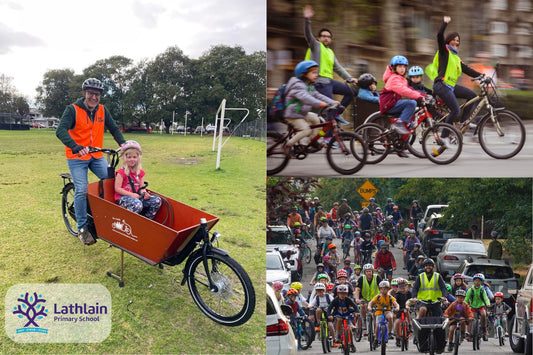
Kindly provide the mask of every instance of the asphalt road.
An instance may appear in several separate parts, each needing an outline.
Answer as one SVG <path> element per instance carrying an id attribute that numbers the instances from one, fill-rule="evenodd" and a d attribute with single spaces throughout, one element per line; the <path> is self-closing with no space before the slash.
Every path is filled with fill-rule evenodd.
<path id="1" fill-rule="evenodd" d="M 504 346 L 500 347 L 497 340 L 489 337 L 487 342 L 481 341 L 480 350 L 476 351 L 472 351 L 472 343 L 464 341 L 459 350 L 459 354 L 514 354 L 510 348 L 508 338 L 506 338 L 506 342 Z M 303 287 L 302 294 L 306 296 L 311 287 L 309 283 L 316 269 L 316 265 L 312 259 L 310 264 L 304 264 L 304 271 L 302 281 Z M 393 277 L 402 277 L 407 278 L 407 271 L 403 270 L 403 252 L 396 247 L 391 248 L 397 263 L 397 270 L 394 272 Z M 381 347 L 373 352 L 369 351 L 369 344 L 365 336 L 360 342 L 356 344 L 356 354 L 375 354 L 381 352 Z M 402 352 L 401 349 L 395 346 L 395 341 L 391 341 L 386 349 L 387 353 L 418 353 L 416 346 L 411 341 L 408 352 Z M 318 339 L 314 340 L 312 347 L 307 350 L 298 350 L 299 353 L 308 355 L 317 354 L 323 354 L 322 348 Z M 340 247 L 340 239 L 335 239 L 334 242 L 337 246 L 339 251 L 343 251 Z M 341 350 L 337 348 L 332 348 L 332 354 L 339 353 Z M 312 241 L 311 249 L 313 253 L 317 249 Z"/>
<path id="2" fill-rule="evenodd" d="M 394 154 L 389 154 L 385 160 L 375 165 L 365 165 L 360 171 L 353 175 L 342 175 L 333 170 L 328 164 L 324 150 L 310 155 L 303 160 L 292 159 L 284 170 L 274 176 L 304 177 L 308 176 L 315 177 L 530 177 L 533 171 L 530 163 L 533 159 L 533 121 L 524 121 L 526 128 L 526 141 L 522 151 L 512 158 L 503 160 L 492 158 L 483 151 L 479 143 L 473 141 L 471 134 L 467 132 L 464 138 L 462 152 L 456 161 L 447 165 L 438 165 L 426 159 L 417 158 L 411 155 L 407 158 L 401 158 Z"/>

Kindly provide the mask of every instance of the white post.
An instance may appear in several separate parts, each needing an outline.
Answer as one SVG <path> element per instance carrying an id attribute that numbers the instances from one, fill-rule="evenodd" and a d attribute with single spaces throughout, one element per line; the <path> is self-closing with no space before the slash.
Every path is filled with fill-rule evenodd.
<path id="1" fill-rule="evenodd" d="M 204 117 L 202 117 L 201 126 L 202 127 L 201 130 L 201 137 L 203 136 L 204 124 Z"/>
<path id="2" fill-rule="evenodd" d="M 223 99 L 221 104 L 221 108 L 220 110 L 221 114 L 220 116 L 219 133 L 218 150 L 217 154 L 216 169 L 218 170 L 220 167 L 220 160 L 222 144 L 222 137 L 224 126 L 225 109 L 226 103 L 226 99 Z M 215 133 L 216 135 L 216 130 L 217 118 L 215 121 Z M 218 117 L 218 112 L 217 115 Z"/>
<path id="3" fill-rule="evenodd" d="M 184 134 L 186 137 L 187 131 L 187 116 L 189 113 L 190 112 L 186 111 L 185 116 L 185 130 Z"/>
<path id="4" fill-rule="evenodd" d="M 174 126 L 175 128 L 174 123 L 175 115 L 175 111 L 173 111 L 172 125 L 170 129 L 171 129 L 172 133 L 171 133 L 173 136 L 174 132 Z"/>

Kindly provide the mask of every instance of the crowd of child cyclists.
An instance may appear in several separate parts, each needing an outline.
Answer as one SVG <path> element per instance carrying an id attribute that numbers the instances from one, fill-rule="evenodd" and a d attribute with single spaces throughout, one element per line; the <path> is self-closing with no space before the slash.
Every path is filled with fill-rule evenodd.
<path id="1" fill-rule="evenodd" d="M 284 101 L 285 105 L 283 117 L 297 132 L 284 146 L 285 154 L 291 157 L 293 153 L 293 147 L 303 138 L 316 136 L 318 129 L 311 130 L 310 125 L 320 123 L 320 118 L 310 110 L 328 106 L 334 107 L 339 121 L 345 124 L 349 124 L 341 116 L 347 106 L 353 100 L 356 93 L 354 88 L 333 79 L 334 71 L 346 81 L 357 85 L 359 89 L 357 96 L 365 100 L 378 103 L 381 114 L 389 114 L 396 118 L 391 127 L 403 136 L 409 133 L 407 125 L 410 121 L 418 104 L 425 102 L 429 95 L 438 95 L 450 111 L 445 123 L 452 124 L 461 112 L 457 99 L 461 98 L 469 100 L 476 97 L 475 91 L 457 84 L 460 75 L 464 73 L 472 77 L 476 77 L 484 75 L 465 64 L 458 55 L 458 48 L 460 44 L 460 35 L 456 32 L 450 32 L 445 37 L 444 32 L 451 18 L 445 15 L 437 36 L 438 49 L 432 62 L 426 67 L 425 72 L 434 82 L 433 89 L 426 88 L 422 82 L 424 71 L 420 66 L 409 66 L 409 60 L 403 55 L 393 55 L 383 74 L 384 87 L 380 94 L 376 90 L 377 81 L 374 75 L 365 72 L 356 80 L 339 64 L 331 47 L 333 35 L 330 29 L 323 28 L 319 30 L 316 39 L 311 30 L 311 19 L 314 15 L 312 6 L 305 6 L 303 13 L 305 20 L 304 33 L 309 49 L 304 60 L 295 66 L 295 75 L 286 84 Z M 441 136 L 441 144 L 446 148 L 450 148 L 449 133 L 446 129 Z M 461 126 L 468 116 L 466 111 L 457 126 Z M 342 95 L 342 99 L 339 103 L 333 99 L 334 94 Z M 324 143 L 326 144 L 331 134 L 326 132 Z M 397 154 L 402 157 L 409 156 L 403 151 Z M 320 148 L 317 141 L 315 148 Z"/>
<path id="2" fill-rule="evenodd" d="M 399 321 L 403 312 L 409 324 L 409 332 L 413 332 L 410 313 L 417 318 L 428 316 L 449 318 L 448 352 L 452 350 L 452 338 L 456 327 L 460 322 L 462 339 L 472 340 L 471 327 L 475 311 L 480 313 L 483 340 L 487 340 L 488 309 L 492 316 L 501 317 L 503 328 L 507 337 L 507 315 L 511 309 L 503 300 L 504 296 L 501 292 L 492 293 L 489 285 L 485 283 L 483 274 L 474 274 L 472 286 L 467 284 L 463 275 L 455 274 L 451 279 L 451 284 L 446 284 L 444 278 L 434 270 L 435 262 L 423 254 L 415 229 L 421 210 L 417 201 L 413 201 L 410 216 L 405 220 L 391 198 L 387 199 L 386 206 L 382 209 L 372 197 L 368 206 L 361 211 L 352 211 L 345 199 L 326 212 L 317 197 L 304 208 L 293 208 L 287 217 L 287 223 L 299 242 L 311 244 L 316 237 L 316 248 L 315 255 L 316 271 L 310 281 L 311 288 L 306 296 L 302 293 L 304 286 L 301 282 L 293 282 L 288 291 L 280 281 L 272 285 L 281 304 L 289 305 L 292 309 L 291 324 L 295 324 L 297 317 L 307 317 L 317 328 L 323 312 L 327 315 L 329 334 L 335 334 L 332 339 L 334 347 L 340 345 L 342 317 L 349 316 L 351 331 L 355 328 L 355 317 L 361 317 L 364 337 L 367 333 L 366 324 L 367 312 L 373 312 L 375 329 L 373 334 L 377 334 L 378 319 L 385 316 L 391 340 L 396 336 L 396 345 L 400 346 Z M 392 278 L 397 266 L 393 253 L 388 249 L 396 243 L 404 252 L 403 268 L 408 270 L 408 279 L 400 277 Z M 391 233 L 392 229 L 398 229 L 402 225 L 408 225 L 396 239 Z M 333 239 L 339 239 L 344 250 L 342 259 Z M 351 352 L 356 351 L 352 336 Z M 381 344 L 375 339 L 373 345 L 374 349 Z"/>

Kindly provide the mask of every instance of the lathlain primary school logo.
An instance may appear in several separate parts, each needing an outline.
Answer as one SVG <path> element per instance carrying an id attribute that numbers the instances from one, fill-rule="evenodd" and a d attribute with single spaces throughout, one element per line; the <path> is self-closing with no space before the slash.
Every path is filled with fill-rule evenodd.
<path id="1" fill-rule="evenodd" d="M 18 305 L 14 307 L 13 314 L 18 315 L 18 318 L 23 319 L 24 324 L 22 328 L 15 329 L 17 333 L 26 333 L 30 332 L 43 333 L 48 333 L 48 329 L 44 328 L 40 328 L 37 322 L 47 316 L 48 316 L 48 311 L 44 305 L 46 301 L 40 294 L 38 295 L 35 291 L 32 296 L 28 291 L 24 294 L 21 294 L 19 298 L 17 298 Z"/>
<path id="2" fill-rule="evenodd" d="M 11 287 L 5 295 L 5 327 L 7 335 L 15 342 L 30 343 L 96 343 L 105 340 L 111 332 L 111 295 L 105 286 L 98 284 L 18 284 Z"/>

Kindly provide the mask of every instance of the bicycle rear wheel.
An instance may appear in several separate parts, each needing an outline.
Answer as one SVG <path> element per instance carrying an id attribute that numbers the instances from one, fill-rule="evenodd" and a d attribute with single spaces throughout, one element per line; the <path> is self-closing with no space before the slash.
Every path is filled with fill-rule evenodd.
<path id="1" fill-rule="evenodd" d="M 206 255 L 208 271 L 217 289 L 213 292 L 209 287 L 209 283 L 204 265 L 202 251 L 199 250 L 190 256 L 185 267 L 189 290 L 195 303 L 207 317 L 216 322 L 226 326 L 235 326 L 240 325 L 248 321 L 254 312 L 256 300 L 254 288 L 248 275 L 239 263 L 227 255 L 210 252 Z"/>
<path id="2" fill-rule="evenodd" d="M 361 137 L 355 133 L 349 132 L 338 132 L 338 138 L 341 142 L 338 142 L 336 136 L 331 138 L 326 150 L 326 154 L 329 165 L 337 172 L 344 175 L 348 175 L 356 173 L 365 165 L 367 157 L 367 149 Z M 344 145 L 345 150 L 341 149 L 341 143 Z"/>
<path id="3" fill-rule="evenodd" d="M 519 153 L 523 147 L 525 142 L 526 134 L 524 125 L 520 118 L 515 114 L 506 110 L 494 112 L 494 121 L 489 114 L 480 122 L 479 133 L 479 141 L 482 148 L 489 156 L 498 159 L 507 159 L 512 157 Z"/>
<path id="4" fill-rule="evenodd" d="M 369 123 L 370 124 L 365 124 L 357 128 L 357 132 L 362 138 L 367 148 L 367 153 L 368 153 L 366 162 L 369 164 L 376 164 L 384 160 L 388 154 L 391 150 L 391 145 L 386 134 L 384 134 L 384 129 L 377 124 Z"/>
<path id="5" fill-rule="evenodd" d="M 311 250 L 309 246 L 307 245 L 306 244 L 303 248 L 303 259 L 308 265 L 311 261 Z"/>
<path id="6" fill-rule="evenodd" d="M 310 337 L 311 343 L 315 340 L 316 334 L 314 322 L 310 321 L 309 318 L 305 318 L 307 319 L 304 319 L 303 324 L 304 329 L 306 330 Z"/>
<path id="7" fill-rule="evenodd" d="M 271 131 L 267 131 L 267 174 L 270 175 L 276 174 L 282 171 L 287 165 L 289 161 L 289 157 L 285 153 L 283 147 L 283 141 L 276 146 L 275 146 L 283 136 L 283 135 L 277 132 Z"/>
<path id="8" fill-rule="evenodd" d="M 78 234 L 77 227 L 77 223 L 74 206 L 74 184 L 71 182 L 65 185 L 62 192 L 62 213 L 64 222 L 67 229 L 72 235 L 77 236 Z"/>
<path id="9" fill-rule="evenodd" d="M 422 139 L 423 151 L 428 159 L 437 164 L 448 164 L 456 160 L 462 152 L 462 134 L 454 127 L 445 123 L 439 123 L 428 129 L 424 134 Z M 441 135 L 448 130 L 448 137 L 451 147 L 449 148 L 445 148 L 441 139 Z"/>

